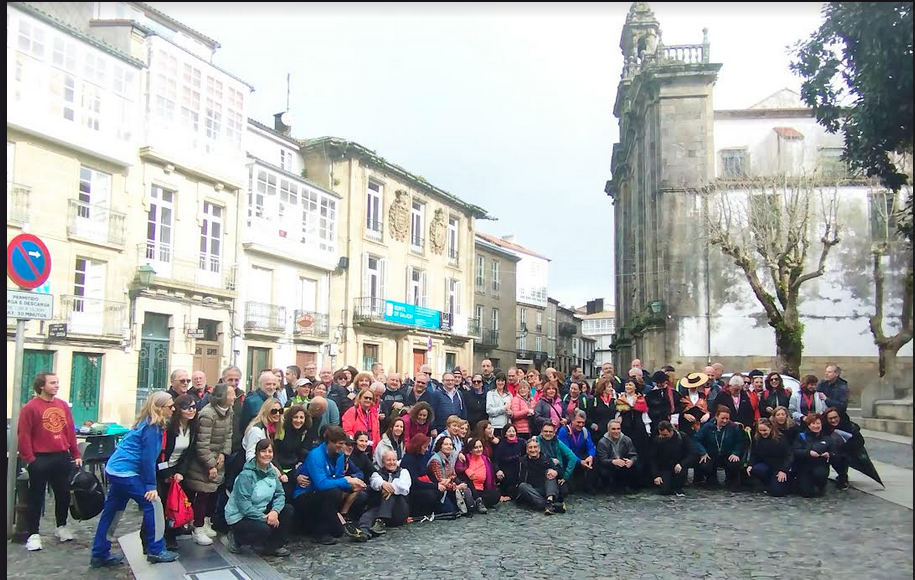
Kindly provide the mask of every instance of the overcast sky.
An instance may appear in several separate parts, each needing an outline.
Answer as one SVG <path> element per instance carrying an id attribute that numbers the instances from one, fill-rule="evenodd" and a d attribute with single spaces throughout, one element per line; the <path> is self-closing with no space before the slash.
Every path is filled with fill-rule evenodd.
<path id="1" fill-rule="evenodd" d="M 630 3 L 464 5 L 268 3 L 218 4 L 153 2 L 153 6 L 221 43 L 214 62 L 255 86 L 248 115 L 270 125 L 273 113 L 286 109 L 286 72 L 292 73 L 291 110 L 297 139 L 331 135 L 356 141 L 445 190 L 486 209 L 498 221 L 477 221 L 478 230 L 497 235 L 515 234 L 517 242 L 551 258 L 549 294 L 564 304 L 582 305 L 589 298 L 604 297 L 613 302 L 612 205 L 602 190 L 610 175 L 611 151 L 619 133 L 612 109 L 622 64 L 619 39 Z M 709 29 L 712 62 L 724 63 L 714 93 L 715 109 L 745 108 L 784 87 L 799 89 L 799 81 L 789 72 L 786 47 L 809 35 L 820 25 L 820 3 L 756 4 L 651 3 L 666 45 L 701 43 L 703 26 Z"/>

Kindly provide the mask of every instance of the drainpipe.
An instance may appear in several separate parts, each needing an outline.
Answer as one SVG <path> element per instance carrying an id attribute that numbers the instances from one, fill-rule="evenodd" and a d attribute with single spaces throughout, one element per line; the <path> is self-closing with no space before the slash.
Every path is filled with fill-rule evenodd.
<path id="1" fill-rule="evenodd" d="M 705 286 L 705 297 L 707 336 L 706 344 L 707 348 L 707 364 L 711 364 L 711 310 L 710 287 L 710 270 L 709 259 L 710 255 L 707 235 L 703 250 Z M 708 207 L 708 195 L 703 197 L 703 216 L 707 228 L 709 216 Z"/>

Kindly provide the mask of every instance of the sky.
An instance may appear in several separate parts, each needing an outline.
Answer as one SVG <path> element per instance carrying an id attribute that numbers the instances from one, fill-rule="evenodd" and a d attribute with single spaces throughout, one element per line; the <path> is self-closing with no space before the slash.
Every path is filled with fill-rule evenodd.
<path id="1" fill-rule="evenodd" d="M 286 74 L 290 73 L 294 137 L 309 138 L 330 135 L 355 141 L 450 193 L 486 209 L 494 221 L 477 220 L 477 230 L 496 235 L 515 235 L 516 242 L 550 258 L 549 294 L 565 305 L 581 306 L 589 299 L 603 297 L 608 305 L 613 302 L 613 206 L 604 192 L 619 125 L 611 112 L 623 63 L 618 41 L 630 3 L 560 4 L 435 4 L 243 3 L 213 4 L 153 2 L 155 8 L 221 43 L 213 62 L 256 87 L 249 104 L 249 117 L 272 126 L 272 115 L 286 109 Z M 801 82 L 789 70 L 788 46 L 810 35 L 820 24 L 820 3 L 651 3 L 665 45 L 702 43 L 702 28 L 708 27 L 712 61 L 723 64 L 713 95 L 715 109 L 746 108 L 784 87 L 798 90 Z"/>

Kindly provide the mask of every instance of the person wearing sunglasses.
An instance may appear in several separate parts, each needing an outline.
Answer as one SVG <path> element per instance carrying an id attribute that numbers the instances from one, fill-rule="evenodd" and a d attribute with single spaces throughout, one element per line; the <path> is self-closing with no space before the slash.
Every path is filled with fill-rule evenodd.
<path id="1" fill-rule="evenodd" d="M 277 399 L 271 398 L 264 402 L 257 415 L 249 424 L 245 432 L 243 443 L 243 448 L 245 452 L 245 462 L 255 459 L 257 443 L 263 439 L 268 439 L 272 442 L 278 438 L 282 439 L 284 434 L 283 413 L 283 407 Z M 288 482 L 288 476 L 274 464 L 278 479 L 284 484 Z"/>
<path id="2" fill-rule="evenodd" d="M 470 424 L 471 431 L 473 430 L 479 422 L 488 418 L 487 409 L 487 390 L 483 375 L 479 374 L 474 374 L 471 379 L 471 386 L 470 390 L 456 389 L 463 398 L 466 405 L 466 417 Z M 458 380 L 452 378 L 454 386 L 459 386 Z"/>
<path id="3" fill-rule="evenodd" d="M 375 404 L 376 397 L 370 389 L 364 389 L 355 397 L 355 405 L 345 412 L 342 417 L 342 426 L 345 433 L 351 437 L 358 431 L 365 431 L 369 437 L 369 447 L 373 448 L 380 440 L 380 429 L 378 415 L 378 408 Z"/>
<path id="4" fill-rule="evenodd" d="M 187 371 L 182 369 L 175 369 L 170 376 L 170 386 L 166 393 L 172 396 L 172 400 L 177 400 L 178 397 L 187 393 L 191 381 Z"/>
<path id="5" fill-rule="evenodd" d="M 771 417 L 774 413 L 775 409 L 779 407 L 788 407 L 790 401 L 791 393 L 785 386 L 782 378 L 778 372 L 771 372 L 764 380 L 764 390 L 761 396 L 760 405 L 760 409 L 762 417 Z"/>

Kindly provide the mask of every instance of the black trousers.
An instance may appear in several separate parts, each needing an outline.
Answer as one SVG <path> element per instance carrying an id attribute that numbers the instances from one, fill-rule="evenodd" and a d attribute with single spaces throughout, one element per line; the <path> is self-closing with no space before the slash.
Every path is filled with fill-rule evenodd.
<path id="1" fill-rule="evenodd" d="M 331 490 L 321 491 L 313 491 L 299 495 L 294 502 L 294 508 L 300 522 L 304 523 L 306 528 L 316 537 L 323 537 L 327 536 L 338 537 L 343 536 L 343 527 L 337 515 L 344 501 L 344 492 L 336 488 Z"/>
<path id="2" fill-rule="evenodd" d="M 838 474 L 837 483 L 848 482 L 848 473 L 849 467 L 848 458 L 845 456 L 840 454 L 830 455 L 829 463 Z"/>
<path id="3" fill-rule="evenodd" d="M 662 480 L 660 487 L 659 485 L 661 495 L 672 495 L 675 493 L 682 493 L 687 480 L 688 468 L 683 468 L 678 475 L 671 470 L 661 471 L 659 476 Z"/>
<path id="4" fill-rule="evenodd" d="M 440 512 L 441 501 L 440 501 L 441 493 L 436 490 L 428 489 L 412 489 L 408 497 L 410 513 L 414 518 L 427 516 L 431 514 Z"/>
<path id="5" fill-rule="evenodd" d="M 53 453 L 36 453 L 34 461 L 27 466 L 29 477 L 28 495 L 27 499 L 28 505 L 26 524 L 27 530 L 30 535 L 39 533 L 39 526 L 46 489 L 49 483 L 52 487 L 55 499 L 55 512 L 56 522 L 58 527 L 66 525 L 70 501 L 70 477 L 73 470 L 69 453 L 65 451 Z"/>
<path id="6" fill-rule="evenodd" d="M 573 493 L 583 491 L 587 493 L 593 493 L 598 486 L 599 479 L 596 469 L 588 469 L 582 466 L 581 463 L 577 463 L 573 472 L 569 486 L 569 490 Z"/>
<path id="7" fill-rule="evenodd" d="M 486 507 L 490 508 L 499 503 L 501 494 L 498 488 L 486 489 L 482 490 L 472 489 L 472 492 L 474 500 L 481 499 Z"/>
<path id="8" fill-rule="evenodd" d="M 729 485 L 739 485 L 742 475 L 745 474 L 744 468 L 742 462 L 731 462 L 727 460 L 727 456 L 711 457 L 706 463 L 696 464 L 695 468 L 698 475 L 701 471 L 701 476 L 705 478 L 707 484 L 713 486 L 718 485 L 717 469 L 724 469 L 726 476 L 726 483 Z"/>
<path id="9" fill-rule="evenodd" d="M 294 507 L 287 503 L 279 513 L 279 526 L 275 528 L 267 524 L 265 520 L 245 518 L 230 526 L 238 546 L 247 545 L 262 546 L 268 551 L 272 551 L 284 546 L 288 538 L 293 523 Z"/>
<path id="10" fill-rule="evenodd" d="M 547 503 L 547 498 L 552 497 L 554 502 L 561 502 L 560 488 L 556 479 L 547 479 L 543 488 L 536 488 L 527 483 L 523 483 L 519 484 L 517 501 L 522 504 L 526 504 L 531 506 L 538 510 L 545 510 Z"/>
<path id="11" fill-rule="evenodd" d="M 519 470 L 518 468 L 518 464 L 513 464 L 511 465 L 507 465 L 502 469 L 503 473 L 503 479 L 499 483 L 500 493 L 505 496 L 514 497 L 517 492 Z"/>
<path id="12" fill-rule="evenodd" d="M 627 487 L 637 487 L 639 483 L 640 473 L 640 466 L 637 461 L 630 468 L 621 467 L 611 464 L 601 465 L 596 468 L 599 478 L 601 487 L 608 490 L 620 492 L 625 491 Z"/>
<path id="13" fill-rule="evenodd" d="M 827 461 L 822 460 L 815 462 L 808 461 L 796 466 L 797 486 L 798 492 L 804 497 L 808 498 L 821 496 L 824 492 L 828 481 L 829 467 Z"/>
<path id="14" fill-rule="evenodd" d="M 376 519 L 382 519 L 388 527 L 397 527 L 405 524 L 409 515 L 410 511 L 408 496 L 398 495 L 393 495 L 386 499 L 378 498 L 378 504 L 365 510 L 359 520 L 358 527 L 364 531 L 368 531 Z"/>

